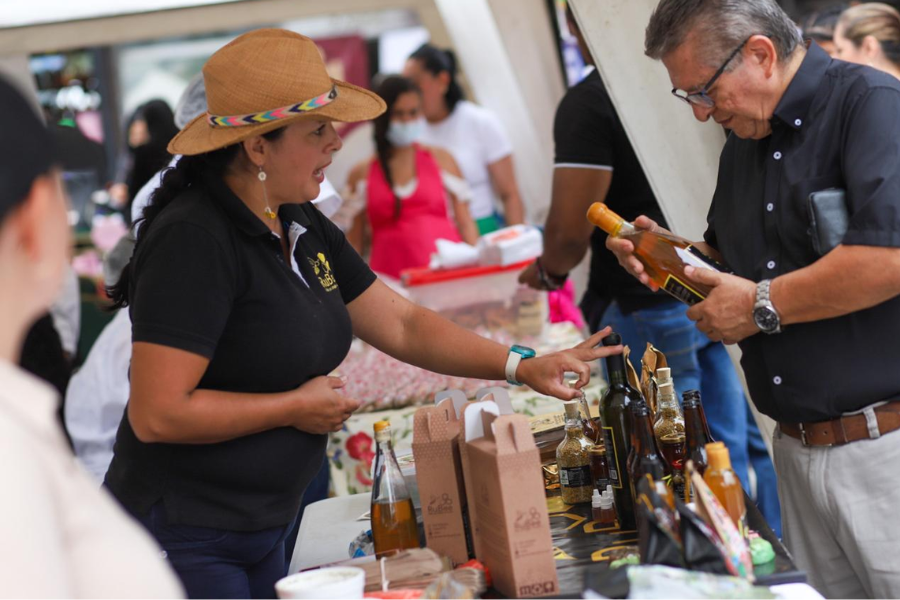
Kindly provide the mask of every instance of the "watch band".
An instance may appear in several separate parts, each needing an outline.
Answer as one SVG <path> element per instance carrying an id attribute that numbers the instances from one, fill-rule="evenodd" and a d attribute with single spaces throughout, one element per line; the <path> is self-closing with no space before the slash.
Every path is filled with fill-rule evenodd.
<path id="1" fill-rule="evenodd" d="M 522 384 L 517 381 L 515 377 L 518 366 L 522 359 L 522 355 L 513 351 L 509 351 L 505 369 L 506 380 L 510 385 L 521 386 Z"/>
<path id="2" fill-rule="evenodd" d="M 776 334 L 782 331 L 780 315 L 772 303 L 770 293 L 772 280 L 767 279 L 759 282 L 756 289 L 756 301 L 754 307 L 754 320 L 763 332 L 769 334 Z M 761 310 L 768 311 L 775 319 L 775 325 L 774 329 L 768 328 L 764 328 L 756 318 L 756 313 Z"/>

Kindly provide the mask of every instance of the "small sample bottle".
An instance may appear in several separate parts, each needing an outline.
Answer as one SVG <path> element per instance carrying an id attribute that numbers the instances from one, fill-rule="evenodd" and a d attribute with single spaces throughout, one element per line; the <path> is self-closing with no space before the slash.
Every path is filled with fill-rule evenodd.
<path id="1" fill-rule="evenodd" d="M 612 493 L 605 492 L 601 494 L 599 515 L 595 519 L 600 525 L 612 526 L 616 525 L 616 512 L 614 506 Z"/>
<path id="2" fill-rule="evenodd" d="M 728 513 L 742 535 L 747 538 L 749 533 L 746 521 L 746 508 L 744 500 L 744 492 L 738 479 L 731 466 L 729 451 L 723 442 L 714 442 L 706 445 L 708 460 L 708 465 L 703 477 L 704 481 Z"/>

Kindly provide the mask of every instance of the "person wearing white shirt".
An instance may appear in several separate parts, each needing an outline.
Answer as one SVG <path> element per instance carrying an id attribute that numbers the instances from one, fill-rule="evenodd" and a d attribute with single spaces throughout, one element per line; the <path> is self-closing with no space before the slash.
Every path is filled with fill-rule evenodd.
<path id="1" fill-rule="evenodd" d="M 493 113 L 464 99 L 462 88 L 456 80 L 456 61 L 453 52 L 425 44 L 413 53 L 407 61 L 403 74 L 413 80 L 422 91 L 423 113 L 427 121 L 421 140 L 425 144 L 449 150 L 456 160 L 471 190 L 470 211 L 482 235 L 498 229 L 503 224 L 496 215 L 498 198 L 503 208 L 505 225 L 523 224 L 525 220 L 524 206 L 515 179 L 511 144 L 500 122 Z"/>
<path id="2" fill-rule="evenodd" d="M 0 147 L 0 479 L 3 483 L 0 508 L 0 597 L 182 597 L 183 589 L 150 536 L 123 512 L 107 492 L 98 489 L 72 457 L 56 415 L 58 399 L 52 388 L 15 366 L 22 341 L 31 322 L 46 311 L 58 296 L 72 240 L 60 175 L 54 164 L 48 133 L 24 98 L 4 79 L 0 78 L 0 127 L 7 142 Z"/>

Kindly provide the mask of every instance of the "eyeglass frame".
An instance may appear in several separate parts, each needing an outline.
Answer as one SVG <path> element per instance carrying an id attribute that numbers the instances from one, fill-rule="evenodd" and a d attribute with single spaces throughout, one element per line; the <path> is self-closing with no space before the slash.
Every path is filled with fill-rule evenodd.
<path id="1" fill-rule="evenodd" d="M 748 37 L 733 51 L 722 65 L 711 78 L 699 91 L 690 93 L 676 88 L 671 89 L 672 95 L 686 103 L 695 106 L 699 106 L 703 108 L 714 108 L 715 102 L 708 94 L 711 88 L 722 74 L 723 74 L 730 63 L 736 57 L 751 38 Z"/>

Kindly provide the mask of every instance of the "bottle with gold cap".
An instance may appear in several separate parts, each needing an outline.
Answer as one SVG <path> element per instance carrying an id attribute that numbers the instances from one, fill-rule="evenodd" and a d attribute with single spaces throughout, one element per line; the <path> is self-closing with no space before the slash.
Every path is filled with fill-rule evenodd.
<path id="1" fill-rule="evenodd" d="M 726 271 L 725 267 L 698 250 L 686 239 L 664 232 L 655 232 L 639 229 L 608 208 L 605 204 L 597 202 L 590 206 L 587 216 L 589 221 L 612 236 L 629 240 L 634 244 L 634 254 L 645 267 L 647 275 L 662 289 L 688 305 L 693 305 L 705 299 L 711 291 L 710 287 L 690 280 L 684 274 L 684 267 L 689 266 L 712 269 L 718 271 Z"/>
<path id="2" fill-rule="evenodd" d="M 392 447 L 391 430 L 389 421 L 383 420 L 375 423 L 374 428 L 377 451 L 374 464 L 371 506 L 371 522 L 374 547 L 376 556 L 383 556 L 393 551 L 420 547 L 414 506 Z"/>
<path id="3" fill-rule="evenodd" d="M 722 442 L 715 442 L 706 445 L 708 464 L 703 476 L 704 481 L 725 509 L 743 536 L 748 538 L 749 532 L 746 521 L 746 509 L 743 490 L 737 476 L 731 466 L 729 450 Z"/>

